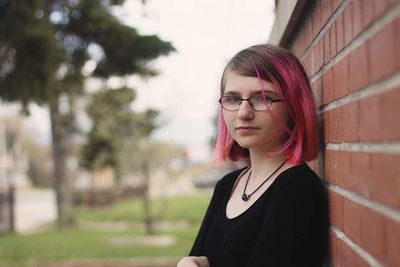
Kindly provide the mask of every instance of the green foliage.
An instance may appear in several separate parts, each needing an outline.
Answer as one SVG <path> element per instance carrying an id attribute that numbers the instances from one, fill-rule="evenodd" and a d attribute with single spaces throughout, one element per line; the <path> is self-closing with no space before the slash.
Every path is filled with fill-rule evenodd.
<path id="1" fill-rule="evenodd" d="M 113 75 L 122 76 L 135 73 L 141 75 L 156 75 L 155 71 L 146 66 L 146 62 L 168 54 L 174 50 L 171 44 L 160 39 L 155 35 L 145 36 L 141 35 L 133 28 L 123 24 L 109 12 L 110 7 L 106 1 L 96 0 L 85 0 L 71 1 L 55 0 L 51 1 L 32 0 L 28 1 L 7 1 L 0 8 L 0 98 L 9 101 L 19 101 L 26 106 L 31 100 L 40 103 L 47 103 L 50 99 L 65 93 L 82 93 L 83 76 L 81 70 L 86 61 L 92 56 L 89 51 L 90 46 L 96 45 L 101 52 L 94 74 L 103 77 L 108 77 Z M 121 5 L 124 1 L 111 1 L 115 5 Z"/>
<path id="2" fill-rule="evenodd" d="M 62 54 L 57 47 L 53 25 L 47 19 L 35 17 L 35 10 L 40 10 L 39 1 L 7 1 L 6 5 L 0 8 L 0 97 L 8 101 L 19 101 L 26 105 L 31 101 L 35 101 L 39 103 L 45 102 L 50 96 L 51 91 L 44 88 L 51 88 L 55 72 L 59 63 L 62 59 Z"/>
<path id="3" fill-rule="evenodd" d="M 81 162 L 82 166 L 90 170 L 103 168 L 109 165 L 119 169 L 121 156 L 122 151 L 127 147 L 135 146 L 135 141 L 149 136 L 152 131 L 156 128 L 155 120 L 158 114 L 156 110 L 148 110 L 143 113 L 134 112 L 131 108 L 131 104 L 135 97 L 135 93 L 132 89 L 126 88 L 118 89 L 103 89 L 91 95 L 89 103 L 86 110 L 93 123 L 93 125 L 90 131 L 87 142 L 82 149 L 82 158 Z"/>
<path id="4" fill-rule="evenodd" d="M 75 33 L 82 38 L 86 38 L 89 43 L 94 42 L 102 48 L 105 56 L 101 58 L 94 72 L 96 76 L 107 77 L 113 75 L 124 75 L 133 73 L 137 73 L 141 75 L 151 75 L 156 74 L 144 64 L 148 61 L 155 59 L 161 55 L 166 55 L 174 50 L 170 43 L 162 41 L 155 35 L 145 36 L 139 35 L 135 29 L 122 24 L 106 10 L 98 1 L 86 0 L 80 0 L 78 7 L 80 14 L 78 19 L 72 18 L 69 23 L 67 29 Z"/>

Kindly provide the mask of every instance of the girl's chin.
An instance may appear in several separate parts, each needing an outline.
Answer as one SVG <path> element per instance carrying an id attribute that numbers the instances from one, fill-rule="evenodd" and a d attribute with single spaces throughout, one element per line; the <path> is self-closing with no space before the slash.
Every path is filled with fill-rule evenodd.
<path id="1" fill-rule="evenodd" d="M 238 135 L 240 136 L 235 136 L 235 140 L 242 148 L 249 149 L 255 149 L 260 150 L 258 149 L 264 150 L 267 152 L 276 151 L 280 149 L 282 147 L 283 143 L 275 142 L 272 140 L 265 140 L 269 138 L 265 138 L 267 137 L 262 138 L 259 136 L 242 136 Z M 262 139 L 264 140 L 259 140 Z"/>
<path id="2" fill-rule="evenodd" d="M 269 149 L 265 146 L 261 146 L 263 145 L 247 142 L 238 142 L 238 143 L 242 148 L 249 149 L 267 149 L 265 150 Z"/>
<path id="3" fill-rule="evenodd" d="M 237 142 L 240 146 L 240 147 L 251 150 L 263 150 L 266 152 L 271 152 L 276 151 L 280 149 L 280 146 L 278 145 L 262 144 L 254 142 L 243 142 L 245 141 L 238 142 L 237 140 Z"/>

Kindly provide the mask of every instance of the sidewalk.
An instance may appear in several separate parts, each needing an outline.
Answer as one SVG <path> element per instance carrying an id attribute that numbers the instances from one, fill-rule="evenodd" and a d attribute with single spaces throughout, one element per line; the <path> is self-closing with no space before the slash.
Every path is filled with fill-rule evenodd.
<path id="1" fill-rule="evenodd" d="M 44 225 L 52 222 L 56 220 L 57 212 L 56 205 L 55 192 L 51 189 L 28 189 L 24 190 L 16 190 L 15 201 L 15 228 L 17 233 L 31 233 L 35 231 Z"/>

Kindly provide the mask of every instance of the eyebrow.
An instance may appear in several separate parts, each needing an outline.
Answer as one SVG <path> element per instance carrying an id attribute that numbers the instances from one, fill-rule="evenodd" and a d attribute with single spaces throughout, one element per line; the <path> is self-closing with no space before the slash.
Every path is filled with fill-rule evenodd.
<path id="1" fill-rule="evenodd" d="M 224 95 L 240 95 L 240 93 L 233 91 L 226 91 L 225 90 Z M 278 95 L 278 93 L 274 91 L 270 90 L 265 90 L 263 91 L 267 94 L 271 94 Z M 258 94 L 256 93 L 261 93 L 261 90 L 257 90 L 255 91 L 251 91 L 250 94 L 253 95 Z"/>

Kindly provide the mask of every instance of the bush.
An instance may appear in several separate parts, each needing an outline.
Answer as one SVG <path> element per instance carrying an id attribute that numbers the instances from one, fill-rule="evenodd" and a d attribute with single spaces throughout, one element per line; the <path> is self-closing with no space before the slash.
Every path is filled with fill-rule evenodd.
<path id="1" fill-rule="evenodd" d="M 136 187 L 126 187 L 122 188 L 116 187 L 100 189 L 91 189 L 83 191 L 76 191 L 74 194 L 74 205 L 77 206 L 82 205 L 92 207 L 96 207 L 109 206 L 117 201 L 125 199 L 131 199 L 137 197 L 139 197 L 143 195 L 145 191 L 145 186 L 138 186 Z"/>

